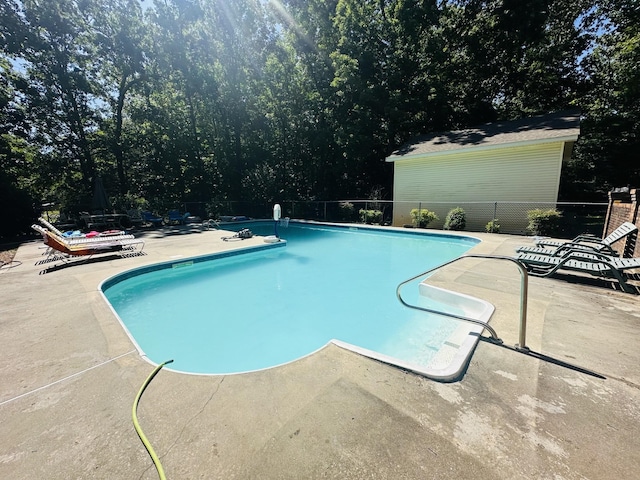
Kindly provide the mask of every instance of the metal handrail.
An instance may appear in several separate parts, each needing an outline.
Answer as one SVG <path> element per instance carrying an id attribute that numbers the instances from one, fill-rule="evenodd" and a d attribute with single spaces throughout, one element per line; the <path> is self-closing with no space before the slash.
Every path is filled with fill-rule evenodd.
<path id="1" fill-rule="evenodd" d="M 428 270 L 400 283 L 396 290 L 396 294 L 400 302 L 407 307 L 413 309 L 455 318 L 464 321 L 479 325 L 488 330 L 491 336 L 491 340 L 496 343 L 503 343 L 493 328 L 486 323 L 479 320 L 455 314 L 417 306 L 408 303 L 401 297 L 401 290 L 406 284 L 446 266 L 463 259 L 468 258 L 480 258 L 487 259 L 506 260 L 516 264 L 520 270 L 521 276 L 520 322 L 519 333 L 519 343 L 514 346 L 517 350 L 528 351 L 529 349 L 526 345 L 527 302 L 528 292 L 528 273 L 526 269 L 519 261 L 514 258 L 506 256 L 474 254 L 468 254 L 457 258 Z"/>

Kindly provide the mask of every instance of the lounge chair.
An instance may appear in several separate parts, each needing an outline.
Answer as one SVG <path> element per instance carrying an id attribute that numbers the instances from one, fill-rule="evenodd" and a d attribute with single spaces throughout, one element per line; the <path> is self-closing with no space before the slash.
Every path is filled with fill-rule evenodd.
<path id="1" fill-rule="evenodd" d="M 176 223 L 182 225 L 186 223 L 186 219 L 190 216 L 189 212 L 182 214 L 177 210 L 170 210 L 167 215 L 166 222 L 168 224 L 174 224 Z"/>
<path id="2" fill-rule="evenodd" d="M 521 246 L 517 248 L 515 252 L 560 257 L 572 252 L 589 254 L 590 253 L 596 253 L 612 257 L 617 257 L 620 255 L 608 245 L 600 244 L 576 243 L 570 242 L 554 248 L 527 246 Z"/>
<path id="3" fill-rule="evenodd" d="M 567 242 L 542 239 L 534 242 L 539 247 L 550 247 L 570 249 L 573 247 L 584 248 L 589 248 L 598 252 L 616 256 L 617 254 L 611 245 L 620 240 L 637 231 L 637 226 L 630 222 L 625 222 L 617 228 L 606 237 L 601 239 L 593 235 L 585 234 L 577 236 L 572 240 Z"/>
<path id="4" fill-rule="evenodd" d="M 637 289 L 628 284 L 625 271 L 640 268 L 640 258 L 618 258 L 600 254 L 570 251 L 563 256 L 554 256 L 525 253 L 520 254 L 515 258 L 522 263 L 531 275 L 543 277 L 551 276 L 561 269 L 589 274 L 593 276 L 613 278 L 617 280 L 624 291 L 630 293 L 638 293 Z"/>
<path id="5" fill-rule="evenodd" d="M 43 236 L 44 243 L 49 247 L 46 252 L 47 258 L 37 263 L 38 264 L 52 261 L 68 259 L 68 257 L 83 256 L 90 256 L 105 253 L 120 252 L 125 256 L 133 254 L 140 254 L 144 247 L 144 240 L 133 238 L 122 238 L 119 236 L 109 236 L 100 238 L 100 240 L 86 239 L 81 242 L 71 243 L 66 239 L 53 232 L 35 224 L 31 227 Z"/>
<path id="6" fill-rule="evenodd" d="M 157 216 L 152 213 L 153 212 L 147 211 L 143 211 L 141 214 L 142 219 L 145 223 L 149 223 L 157 227 L 157 226 L 161 226 L 164 222 L 163 218 Z"/>
<path id="7" fill-rule="evenodd" d="M 100 233 L 94 232 L 96 234 L 88 237 L 84 234 L 76 236 L 67 236 L 44 218 L 40 217 L 38 220 L 45 228 L 54 234 L 64 239 L 68 244 L 82 244 L 92 242 L 103 242 L 107 239 L 132 239 L 136 237 L 123 231 L 104 232 Z"/>

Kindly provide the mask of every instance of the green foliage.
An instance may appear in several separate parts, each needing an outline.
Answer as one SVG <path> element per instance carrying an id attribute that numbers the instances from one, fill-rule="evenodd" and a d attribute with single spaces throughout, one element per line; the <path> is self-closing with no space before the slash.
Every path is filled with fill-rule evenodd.
<path id="1" fill-rule="evenodd" d="M 0 223 L 0 239 L 9 239 L 27 233 L 31 233 L 31 226 L 35 220 L 36 215 L 33 208 L 33 200 L 25 190 L 17 188 L 4 173 L 0 170 L 0 203 L 3 207 L 3 219 Z"/>
<path id="2" fill-rule="evenodd" d="M 545 210 L 541 209 L 535 209 L 527 211 L 527 215 L 529 222 L 527 229 L 532 235 L 552 235 L 556 234 L 559 226 L 560 219 L 562 215 L 558 210 L 554 209 Z"/>
<path id="3" fill-rule="evenodd" d="M 359 211 L 360 217 L 362 222 L 368 224 L 381 224 L 383 217 L 383 213 L 379 210 L 370 210 L 360 209 Z"/>
<path id="4" fill-rule="evenodd" d="M 414 226 L 421 228 L 427 228 L 428 224 L 434 221 L 439 219 L 435 212 L 430 211 L 427 209 L 412 209 L 410 212 Z"/>
<path id="5" fill-rule="evenodd" d="M 443 228 L 445 230 L 449 230 L 458 231 L 463 230 L 466 226 L 466 214 L 464 210 L 460 206 L 450 210 L 445 218 L 445 222 Z"/>
<path id="6" fill-rule="evenodd" d="M 588 32 L 598 32 L 593 41 L 593 47 L 581 61 L 580 67 L 589 81 L 579 101 L 582 111 L 581 134 L 574 153 L 561 177 L 560 200 L 579 199 L 590 201 L 605 201 L 607 192 L 616 187 L 640 185 L 640 162 L 628 160 L 636 157 L 640 144 L 638 133 L 640 129 L 640 68 L 640 18 L 636 3 L 619 0 L 606 0 L 594 3 L 593 11 L 582 19 L 581 30 Z"/>
<path id="7" fill-rule="evenodd" d="M 227 216 L 230 212 L 225 210 L 226 207 L 224 202 L 219 201 L 215 200 L 210 200 L 212 201 L 207 202 L 205 206 L 205 213 L 208 219 L 215 219 L 213 220 L 219 219 L 221 215 L 227 214 Z"/>
<path id="8" fill-rule="evenodd" d="M 514 7 L 503 2 L 422 2 L 399 0 L 285 0 L 279 3 L 248 0 L 213 2 L 170 0 L 148 3 L 144 14 L 137 0 L 4 1 L 0 66 L 0 135 L 11 134 L 24 140 L 29 162 L 3 163 L 16 187 L 68 206 L 87 204 L 96 173 L 103 177 L 113 196 L 131 194 L 161 208 L 189 201 L 206 202 L 213 198 L 241 200 L 365 198 L 375 185 L 391 191 L 392 165 L 382 160 L 409 139 L 423 133 L 474 126 L 488 121 L 507 120 L 579 105 L 585 115 L 580 140 L 563 176 L 561 194 L 570 200 L 602 198 L 607 188 L 640 182 L 640 164 L 627 162 L 639 148 L 640 38 L 637 12 L 623 0 L 592 2 L 529 0 Z"/>
<path id="9" fill-rule="evenodd" d="M 128 194 L 120 195 L 116 196 L 113 200 L 112 205 L 115 210 L 121 212 L 125 212 L 129 210 L 149 210 L 150 206 L 149 202 L 145 199 L 129 193 Z"/>
<path id="10" fill-rule="evenodd" d="M 344 221 L 349 221 L 353 220 L 354 212 L 355 208 L 352 202 L 340 202 L 339 205 L 340 215 L 340 219 Z M 362 215 L 362 213 L 359 214 Z"/>
<path id="11" fill-rule="evenodd" d="M 487 223 L 485 227 L 485 231 L 488 233 L 500 233 L 500 224 L 498 223 L 498 219 L 493 219 Z"/>

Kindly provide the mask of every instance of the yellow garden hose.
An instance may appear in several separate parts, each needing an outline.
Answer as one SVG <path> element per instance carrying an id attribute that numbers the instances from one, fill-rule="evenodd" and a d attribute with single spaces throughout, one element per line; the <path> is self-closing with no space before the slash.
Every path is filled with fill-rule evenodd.
<path id="1" fill-rule="evenodd" d="M 133 404 L 132 411 L 132 416 L 134 427 L 155 465 L 161 480 L 166 480 L 165 474 L 159 459 L 150 443 L 143 432 L 139 424 L 137 417 L 137 408 L 142 395 L 146 388 L 160 370 L 167 364 L 173 362 L 173 360 L 169 360 L 159 365 L 158 365 L 145 381 L 137 395 Z"/>

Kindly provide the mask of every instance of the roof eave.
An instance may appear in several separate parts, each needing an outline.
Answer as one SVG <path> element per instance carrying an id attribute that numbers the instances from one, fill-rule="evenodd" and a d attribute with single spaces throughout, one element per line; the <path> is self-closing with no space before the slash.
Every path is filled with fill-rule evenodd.
<path id="1" fill-rule="evenodd" d="M 577 140 L 580 134 L 573 134 L 556 137 L 536 139 L 524 141 L 520 141 L 497 144 L 479 145 L 466 146 L 453 149 L 422 153 L 399 155 L 391 155 L 384 160 L 391 163 L 396 161 L 413 159 L 418 158 L 425 158 L 460 153 L 464 153 L 489 149 L 496 149 L 507 148 L 517 146 L 526 146 L 549 143 L 563 143 Z"/>

